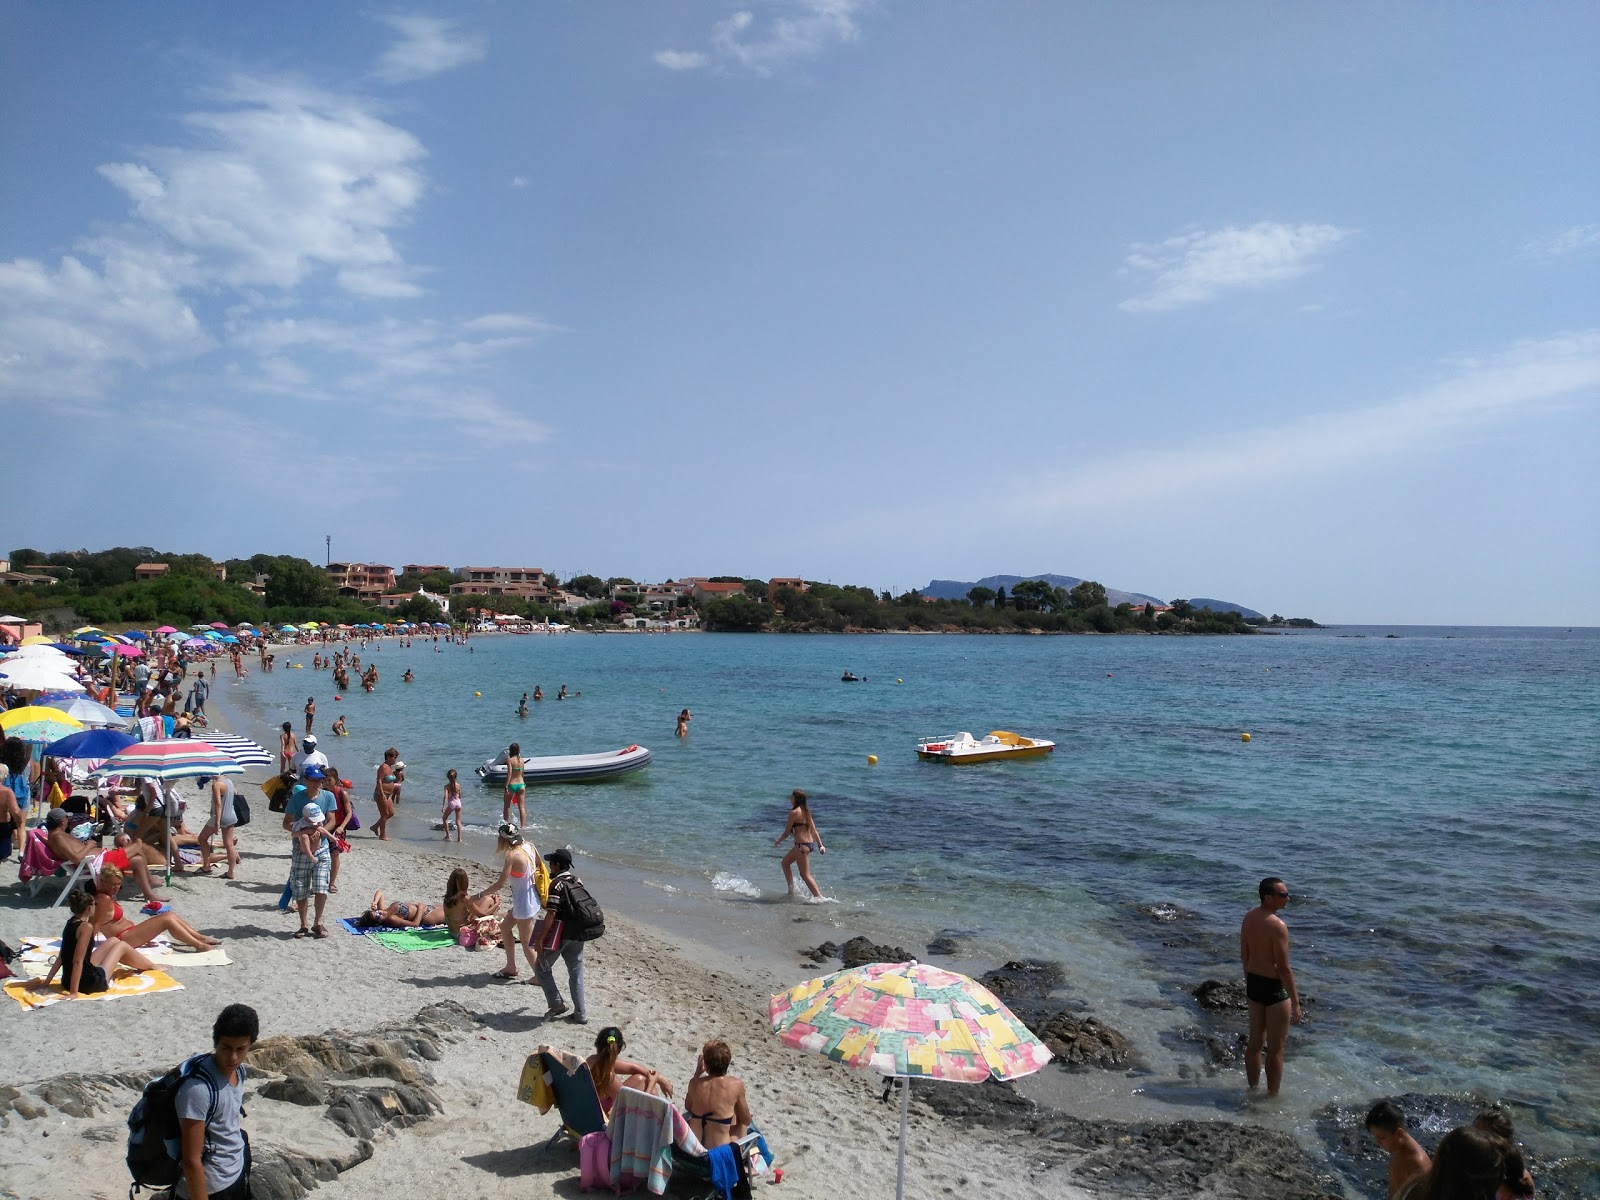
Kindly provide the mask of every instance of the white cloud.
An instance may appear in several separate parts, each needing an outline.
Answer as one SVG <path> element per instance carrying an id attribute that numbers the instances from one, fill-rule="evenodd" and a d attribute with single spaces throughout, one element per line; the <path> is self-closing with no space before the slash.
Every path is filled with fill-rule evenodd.
<path id="1" fill-rule="evenodd" d="M 1251 489 L 1332 473 L 1396 455 L 1428 451 L 1447 437 L 1565 402 L 1592 402 L 1600 392 L 1600 329 L 1525 342 L 1490 358 L 1458 361 L 1449 377 L 1413 394 L 1355 411 L 1314 414 L 1287 426 L 1234 433 L 1184 448 L 1133 452 L 1082 466 L 1050 484 L 1027 490 L 1041 508 L 1056 513 L 1089 507 L 1125 508 L 1131 496 L 1145 506 L 1194 496 L 1197 489 Z"/>
<path id="2" fill-rule="evenodd" d="M 1124 311 L 1163 311 L 1205 302 L 1231 290 L 1264 286 L 1299 277 L 1314 268 L 1316 258 L 1351 235 L 1351 230 L 1320 224 L 1293 225 L 1264 221 L 1248 227 L 1228 227 L 1213 231 L 1195 230 L 1152 244 L 1134 244 L 1124 262 L 1123 273 L 1147 279 L 1150 286 L 1144 295 L 1121 302 Z"/>
<path id="3" fill-rule="evenodd" d="M 400 39 L 381 56 L 376 70 L 379 77 L 394 83 L 413 81 L 450 70 L 485 57 L 488 42 L 480 35 L 461 35 L 456 32 L 456 23 L 449 20 L 417 15 L 387 15 L 378 18 L 400 35 Z"/>
<path id="4" fill-rule="evenodd" d="M 524 176 L 519 175 L 513 177 L 510 182 L 510 186 L 515 189 L 525 189 L 529 184 L 528 179 Z"/>
<path id="5" fill-rule="evenodd" d="M 419 269 L 406 262 L 391 237 L 410 220 L 426 191 L 423 145 L 410 133 L 380 118 L 368 101 L 278 81 L 240 77 L 215 102 L 180 118 L 185 137 L 99 168 L 128 204 L 126 219 L 82 240 L 57 265 L 23 258 L 0 262 L 0 403 L 48 399 L 79 411 L 116 411 L 156 427 L 170 406 L 202 395 L 209 404 L 270 395 L 287 407 L 310 404 L 384 414 L 386 429 L 401 431 L 411 423 L 447 421 L 478 436 L 529 443 L 549 431 L 519 411 L 518 380 L 504 367 L 506 357 L 556 329 L 532 314 L 502 311 L 464 317 L 419 315 Z M 386 311 L 400 302 L 407 316 Z"/>
<path id="6" fill-rule="evenodd" d="M 708 65 L 711 61 L 710 56 L 700 52 L 669 50 L 660 50 L 653 56 L 656 63 L 670 70 L 694 70 Z"/>
<path id="7" fill-rule="evenodd" d="M 669 49 L 656 52 L 654 61 L 670 70 L 693 70 L 713 64 L 766 77 L 800 60 L 814 57 L 835 45 L 853 43 L 861 36 L 857 18 L 871 0 L 789 0 L 778 15 L 763 21 L 752 11 L 740 10 L 714 25 L 710 34 L 710 53 Z"/>
<path id="8" fill-rule="evenodd" d="M 1525 261 L 1543 262 L 1582 253 L 1600 248 L 1600 224 L 1574 225 L 1555 235 L 1529 242 L 1522 249 L 1518 257 Z"/>

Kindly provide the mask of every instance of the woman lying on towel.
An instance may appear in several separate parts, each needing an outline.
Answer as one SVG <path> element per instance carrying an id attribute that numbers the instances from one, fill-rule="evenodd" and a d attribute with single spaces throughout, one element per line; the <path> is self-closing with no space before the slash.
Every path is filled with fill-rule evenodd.
<path id="1" fill-rule="evenodd" d="M 362 928 L 383 927 L 400 929 L 442 925 L 446 919 L 446 905 L 420 902 L 395 901 L 385 904 L 383 891 L 375 891 L 370 909 L 353 922 Z"/>
<path id="2" fill-rule="evenodd" d="M 94 893 L 86 888 L 77 888 L 69 895 L 69 904 L 73 915 L 64 928 L 61 938 L 61 950 L 41 986 L 48 989 L 58 970 L 63 971 L 63 982 L 69 998 L 76 999 L 81 995 L 105 992 L 109 987 L 108 972 L 123 964 L 136 972 L 153 969 L 153 964 L 131 945 L 116 938 L 109 938 L 98 947 L 91 949 L 95 934 L 88 918 L 95 905 Z"/>
<path id="3" fill-rule="evenodd" d="M 92 919 L 96 933 L 123 941 L 134 947 L 148 946 L 160 933 L 200 951 L 215 949 L 221 941 L 202 934 L 174 912 L 169 912 L 135 923 L 125 917 L 122 908 L 115 898 L 124 880 L 123 871 L 107 863 L 101 869 L 94 895 L 95 905 Z"/>
<path id="4" fill-rule="evenodd" d="M 448 876 L 444 904 L 446 923 L 459 944 L 470 949 L 499 946 L 501 937 L 501 916 L 498 912 L 501 899 L 496 895 L 480 898 L 472 896 L 469 876 L 466 869 L 457 867 Z"/>
<path id="5" fill-rule="evenodd" d="M 624 1059 L 620 1055 L 626 1044 L 621 1029 L 612 1026 L 601 1029 L 595 1039 L 596 1053 L 588 1057 L 587 1062 L 603 1110 L 608 1116 L 622 1087 L 630 1087 L 643 1092 L 659 1094 L 671 1099 L 673 1086 L 653 1068 Z"/>

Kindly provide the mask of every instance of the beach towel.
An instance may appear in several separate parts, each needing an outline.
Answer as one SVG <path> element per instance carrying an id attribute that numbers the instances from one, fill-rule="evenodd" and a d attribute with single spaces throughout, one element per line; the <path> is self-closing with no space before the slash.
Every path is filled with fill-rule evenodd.
<path id="1" fill-rule="evenodd" d="M 149 944 L 139 948 L 142 955 L 160 965 L 193 966 L 191 967 L 231 965 L 232 961 L 222 949 L 198 951 L 170 940 L 167 934 L 160 934 Z M 31 965 L 44 963 L 46 970 L 38 972 L 36 977 L 41 977 L 47 972 L 48 966 L 60 952 L 60 937 L 52 938 L 27 936 L 22 939 L 22 946 L 18 954 L 19 962 Z M 98 945 L 106 939 L 97 937 L 94 944 Z"/>
<path id="2" fill-rule="evenodd" d="M 525 1062 L 519 1082 L 517 1097 L 520 1101 L 537 1107 L 541 1115 L 546 1114 L 558 1101 L 554 1080 L 550 1071 L 546 1069 L 541 1057 L 548 1054 L 570 1076 L 586 1063 L 581 1057 L 540 1044 Z"/>
<path id="3" fill-rule="evenodd" d="M 420 926 L 413 930 L 397 930 L 382 926 L 362 926 L 357 919 L 339 918 L 336 923 L 348 933 L 360 936 L 374 936 L 379 934 L 413 932 L 430 933 L 442 930 L 448 931 L 446 926 Z M 449 944 L 455 944 L 453 937 Z"/>
<path id="4" fill-rule="evenodd" d="M 371 939 L 397 953 L 417 952 L 457 946 L 456 938 L 446 927 L 437 927 L 399 930 L 393 929 L 377 929 L 370 934 Z"/>
<path id="5" fill-rule="evenodd" d="M 113 999 L 149 995 L 182 989 L 182 985 L 159 969 L 140 973 L 119 969 L 110 980 L 107 992 L 80 995 L 80 999 L 87 1000 Z M 54 1005 L 67 1000 L 67 989 L 58 982 L 45 989 L 38 980 L 11 980 L 3 985 L 5 994 L 18 1002 L 23 1009 L 29 1011 Z"/>
<path id="6" fill-rule="evenodd" d="M 644 1183 L 653 1194 L 663 1194 L 672 1170 L 671 1151 L 675 1140 L 685 1152 L 698 1157 L 706 1154 L 706 1150 L 689 1129 L 681 1114 L 664 1098 L 625 1087 L 620 1089 L 607 1130 L 611 1143 L 609 1182 L 618 1191 Z"/>
<path id="7" fill-rule="evenodd" d="M 63 865 L 49 853 L 46 844 L 46 831 L 40 826 L 28 831 L 24 844 L 24 850 L 19 863 L 19 880 L 23 883 L 27 883 L 34 879 L 53 876 Z"/>
<path id="8" fill-rule="evenodd" d="M 734 1147 L 730 1144 L 724 1144 L 709 1151 L 709 1164 L 711 1183 L 723 1200 L 732 1200 L 733 1192 L 739 1181 L 739 1172 Z"/>

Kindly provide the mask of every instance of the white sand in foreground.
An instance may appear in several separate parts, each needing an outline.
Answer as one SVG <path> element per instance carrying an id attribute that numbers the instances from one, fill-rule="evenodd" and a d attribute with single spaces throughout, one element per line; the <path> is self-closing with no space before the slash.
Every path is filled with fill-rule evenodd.
<path id="1" fill-rule="evenodd" d="M 287 837 L 261 802 L 253 825 L 240 833 L 246 856 L 238 881 L 181 877 L 170 890 L 177 910 L 203 931 L 224 939 L 232 966 L 170 968 L 185 990 L 144 998 L 66 1003 L 27 1013 L 7 998 L 0 1010 L 0 1083 L 18 1087 L 72 1070 L 91 1074 L 167 1067 L 208 1046 L 210 1024 L 223 1005 L 242 1000 L 259 1010 L 263 1036 L 366 1029 L 441 1001 L 454 1000 L 483 1020 L 480 1028 L 450 1045 L 433 1071 L 444 1113 L 398 1134 L 380 1133 L 374 1158 L 315 1190 L 316 1198 L 577 1196 L 578 1158 L 574 1148 L 542 1149 L 558 1121 L 514 1099 L 522 1060 L 541 1041 L 586 1054 L 600 1025 L 615 1023 L 627 1033 L 629 1057 L 656 1066 L 683 1091 L 702 1041 L 720 1035 L 734 1047 L 734 1071 L 747 1082 L 753 1111 L 786 1173 L 775 1198 L 893 1195 L 899 1108 L 878 1103 L 877 1079 L 782 1047 L 766 1028 L 767 989 L 724 972 L 715 951 L 676 945 L 611 912 L 606 936 L 587 950 L 590 1026 L 543 1025 L 544 996 L 537 987 L 489 980 L 504 961 L 500 951 L 439 950 L 401 955 L 332 927 L 333 917 L 356 915 L 379 886 L 392 898 L 439 899 L 453 858 L 379 844 L 363 832 L 344 863 L 340 894 L 330 897 L 328 940 L 292 939 L 298 921 L 275 910 L 287 869 Z M 119 1103 L 89 1117 L 72 1119 L 55 1108 L 29 1121 L 12 1112 L 0 1137 L 0 1196 L 82 1199 L 126 1196 L 125 1118 L 135 1093 L 118 1091 Z M 999 1146 L 921 1109 L 912 1101 L 907 1195 L 1088 1196 L 1063 1183 L 1060 1171 L 1034 1176 L 1024 1146 Z M 15 947 L 24 935 L 58 936 L 68 914 L 12 883 L 0 916 L 0 936 Z M 245 1120 L 258 1152 L 283 1132 L 258 1126 Z M 478 888 L 492 880 L 484 868 L 462 859 Z M 121 899 L 131 915 L 139 902 L 130 885 Z"/>

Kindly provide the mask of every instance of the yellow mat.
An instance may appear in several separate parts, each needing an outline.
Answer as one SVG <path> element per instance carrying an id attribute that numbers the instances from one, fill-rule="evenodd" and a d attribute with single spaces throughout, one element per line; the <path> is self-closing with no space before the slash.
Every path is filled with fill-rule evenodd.
<path id="1" fill-rule="evenodd" d="M 108 991 L 94 994 L 80 994 L 80 999 L 99 1000 L 147 995 L 182 989 L 182 985 L 160 969 L 137 973 L 121 969 L 110 979 Z M 24 1010 L 32 1010 L 53 1005 L 67 999 L 67 990 L 59 982 L 46 989 L 39 980 L 9 980 L 2 986 L 5 994 L 19 1003 Z"/>

